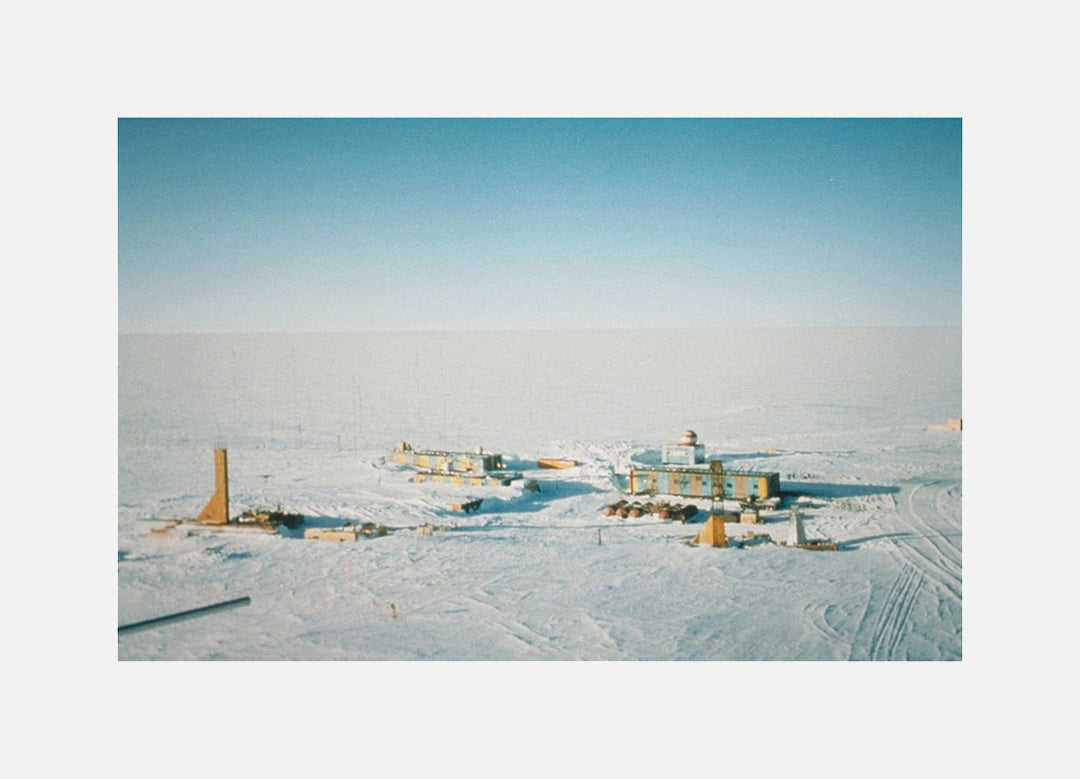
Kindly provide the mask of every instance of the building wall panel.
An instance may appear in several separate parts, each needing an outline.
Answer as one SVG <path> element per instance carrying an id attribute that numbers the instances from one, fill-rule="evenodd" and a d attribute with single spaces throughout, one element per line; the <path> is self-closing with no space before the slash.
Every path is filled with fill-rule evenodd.
<path id="1" fill-rule="evenodd" d="M 780 489 L 779 473 L 770 472 L 713 472 L 700 469 L 672 467 L 653 468 L 631 469 L 630 492 L 634 494 L 652 493 L 705 498 L 713 497 L 713 483 L 724 485 L 722 497 L 740 499 L 751 497 L 764 499 L 778 496 Z"/>

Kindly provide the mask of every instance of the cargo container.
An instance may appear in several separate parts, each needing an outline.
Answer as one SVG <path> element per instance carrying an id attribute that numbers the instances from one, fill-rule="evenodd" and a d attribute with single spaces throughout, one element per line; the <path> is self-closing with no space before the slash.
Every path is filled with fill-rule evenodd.
<path id="1" fill-rule="evenodd" d="M 577 460 L 558 458 L 538 458 L 538 467 L 541 469 L 567 469 L 576 467 L 580 464 Z"/>
<path id="2" fill-rule="evenodd" d="M 938 424 L 929 424 L 927 429 L 931 431 L 958 432 L 962 432 L 962 418 L 948 418 L 944 425 Z"/>

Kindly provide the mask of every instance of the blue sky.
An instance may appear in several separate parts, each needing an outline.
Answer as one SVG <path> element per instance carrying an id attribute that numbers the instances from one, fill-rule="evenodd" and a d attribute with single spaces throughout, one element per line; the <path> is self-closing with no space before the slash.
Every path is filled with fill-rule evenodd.
<path id="1" fill-rule="evenodd" d="M 699 119 L 255 120 L 121 119 L 118 124 L 119 324 L 120 332 L 184 332 L 818 325 L 959 325 L 961 317 L 961 123 L 959 119 L 777 120 Z"/>

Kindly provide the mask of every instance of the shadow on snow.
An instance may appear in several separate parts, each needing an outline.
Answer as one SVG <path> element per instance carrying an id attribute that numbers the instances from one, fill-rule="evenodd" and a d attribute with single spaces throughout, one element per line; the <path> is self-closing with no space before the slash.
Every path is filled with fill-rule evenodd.
<path id="1" fill-rule="evenodd" d="M 781 491 L 783 495 L 796 497 L 801 496 L 832 498 L 838 498 L 888 494 L 896 494 L 900 492 L 900 488 L 896 486 L 889 486 L 865 484 L 841 484 L 813 482 L 788 481 L 781 479 Z"/>

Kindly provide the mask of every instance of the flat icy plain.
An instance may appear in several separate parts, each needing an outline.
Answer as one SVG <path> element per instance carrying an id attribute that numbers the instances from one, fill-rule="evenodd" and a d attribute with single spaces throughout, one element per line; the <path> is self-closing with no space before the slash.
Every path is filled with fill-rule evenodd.
<path id="1" fill-rule="evenodd" d="M 118 597 L 121 624 L 247 595 L 250 606 L 120 637 L 119 659 L 402 660 L 954 660 L 962 658 L 961 433 L 929 432 L 926 425 L 962 415 L 960 328 L 788 329 L 545 332 L 177 335 L 119 337 Z M 811 552 L 764 544 L 722 549 L 689 546 L 701 524 L 602 516 L 601 507 L 623 496 L 630 467 L 651 462 L 688 427 L 728 469 L 779 471 L 783 490 L 801 498 L 807 536 L 836 539 L 840 552 Z M 335 526 L 354 521 L 387 525 L 388 536 L 337 544 L 302 539 L 302 529 L 279 534 L 205 533 L 179 538 L 149 537 L 152 520 L 196 516 L 213 491 L 213 448 L 229 449 L 231 515 L 263 507 L 305 514 L 305 526 Z M 388 463 L 387 455 L 398 440 L 428 449 L 495 451 L 541 490 L 411 483 L 409 469 Z M 729 538 L 751 532 L 786 539 L 789 512 L 777 509 L 757 525 L 727 524 Z M 537 457 L 572 457 L 582 464 L 570 470 L 538 470 Z M 456 515 L 447 505 L 467 496 L 484 499 L 478 512 Z M 428 524 L 457 528 L 425 536 L 418 529 Z"/>

